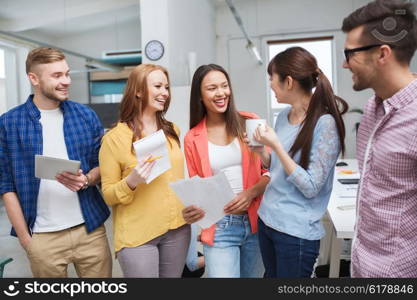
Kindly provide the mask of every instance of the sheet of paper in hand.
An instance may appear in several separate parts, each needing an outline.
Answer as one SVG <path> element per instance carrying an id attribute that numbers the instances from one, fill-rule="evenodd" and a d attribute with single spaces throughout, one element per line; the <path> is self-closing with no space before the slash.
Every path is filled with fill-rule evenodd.
<path id="1" fill-rule="evenodd" d="M 205 211 L 205 216 L 200 220 L 195 223 L 203 228 L 207 228 L 219 221 L 225 214 L 224 211 L 224 206 L 232 200 L 235 196 L 224 173 L 221 172 L 211 177 L 202 178 L 195 176 L 190 179 L 179 180 L 169 184 L 185 206 L 195 205 Z"/>
<path id="2" fill-rule="evenodd" d="M 165 135 L 162 129 L 152 134 L 141 139 L 133 143 L 134 148 L 136 153 L 137 160 L 140 161 L 145 160 L 150 154 L 153 157 L 148 161 L 155 161 L 153 166 L 150 174 L 146 181 L 147 185 L 163 173 L 171 168 L 171 162 L 170 164 L 169 154 L 167 146 L 167 140 Z"/>

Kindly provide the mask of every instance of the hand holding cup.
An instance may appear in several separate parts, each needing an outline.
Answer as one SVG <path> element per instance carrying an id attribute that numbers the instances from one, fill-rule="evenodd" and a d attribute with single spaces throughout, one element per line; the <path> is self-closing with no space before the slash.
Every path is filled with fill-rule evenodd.
<path id="1" fill-rule="evenodd" d="M 276 144 L 279 144 L 279 140 L 275 130 L 267 125 L 263 128 L 258 127 L 255 131 L 253 136 L 255 141 L 260 144 L 269 147 L 273 149 Z"/>
<path id="2" fill-rule="evenodd" d="M 247 119 L 246 122 L 246 129 L 247 137 L 249 141 L 248 145 L 251 146 L 262 146 L 264 145 L 260 143 L 254 139 L 255 130 L 258 128 L 264 129 L 266 126 L 266 120 L 264 119 Z"/>

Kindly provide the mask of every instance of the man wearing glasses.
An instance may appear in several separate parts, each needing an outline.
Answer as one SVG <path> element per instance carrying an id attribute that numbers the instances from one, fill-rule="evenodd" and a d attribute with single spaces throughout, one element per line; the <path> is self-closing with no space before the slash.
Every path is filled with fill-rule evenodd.
<path id="1" fill-rule="evenodd" d="M 344 19 L 342 29 L 347 35 L 345 45 L 345 60 L 343 67 L 351 70 L 354 90 L 359 91 L 370 88 L 376 93 L 367 103 L 357 136 L 357 154 L 361 175 L 357 201 L 357 214 L 354 239 L 352 249 L 351 277 L 417 277 L 417 89 L 417 82 L 409 66 L 417 46 L 417 27 L 413 3 L 400 0 L 376 0 L 360 8 Z"/>

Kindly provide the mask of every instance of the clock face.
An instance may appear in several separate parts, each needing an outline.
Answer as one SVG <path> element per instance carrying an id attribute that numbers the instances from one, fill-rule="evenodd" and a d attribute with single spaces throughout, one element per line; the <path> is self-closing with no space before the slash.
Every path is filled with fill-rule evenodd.
<path id="1" fill-rule="evenodd" d="M 152 40 L 148 42 L 145 47 L 145 54 L 147 58 L 153 61 L 158 60 L 162 57 L 164 53 L 164 49 L 163 45 L 160 41 L 156 40 Z"/>

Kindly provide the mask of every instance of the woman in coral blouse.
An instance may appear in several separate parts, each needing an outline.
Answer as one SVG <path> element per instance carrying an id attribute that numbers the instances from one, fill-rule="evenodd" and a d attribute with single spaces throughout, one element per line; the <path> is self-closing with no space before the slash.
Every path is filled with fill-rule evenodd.
<path id="1" fill-rule="evenodd" d="M 224 208 L 225 216 L 213 226 L 202 231 L 201 238 L 204 248 L 207 277 L 259 277 L 263 276 L 263 271 L 257 233 L 257 211 L 265 188 L 269 181 L 269 176 L 262 176 L 261 161 L 256 155 L 251 154 L 249 149 L 244 142 L 245 134 L 245 119 L 258 117 L 254 114 L 238 112 L 235 107 L 228 73 L 220 66 L 211 64 L 200 66 L 195 72 L 192 82 L 190 102 L 190 130 L 186 135 L 184 143 L 186 160 L 190 177 L 197 175 L 201 177 L 209 177 L 220 172 L 224 172 L 236 196 Z M 204 217 L 204 211 L 194 206 L 189 206 L 183 210 L 184 219 L 189 223 L 193 223 Z"/>
<path id="2" fill-rule="evenodd" d="M 183 155 L 180 148 L 179 133 L 175 125 L 163 118 L 170 104 L 170 96 L 168 72 L 163 67 L 150 64 L 142 64 L 134 69 L 130 74 L 120 108 L 120 115 L 118 124 L 104 136 L 99 156 L 104 198 L 107 204 L 112 206 L 113 210 L 114 244 L 117 257 L 125 277 L 180 277 L 183 269 L 190 239 L 190 226 L 185 223 L 181 212 L 184 207 L 169 186 L 169 183 L 183 178 L 184 166 Z M 168 141 L 167 145 L 171 168 L 147 185 L 145 181 L 155 163 L 146 160 L 138 162 L 131 143 L 162 129 Z"/>

